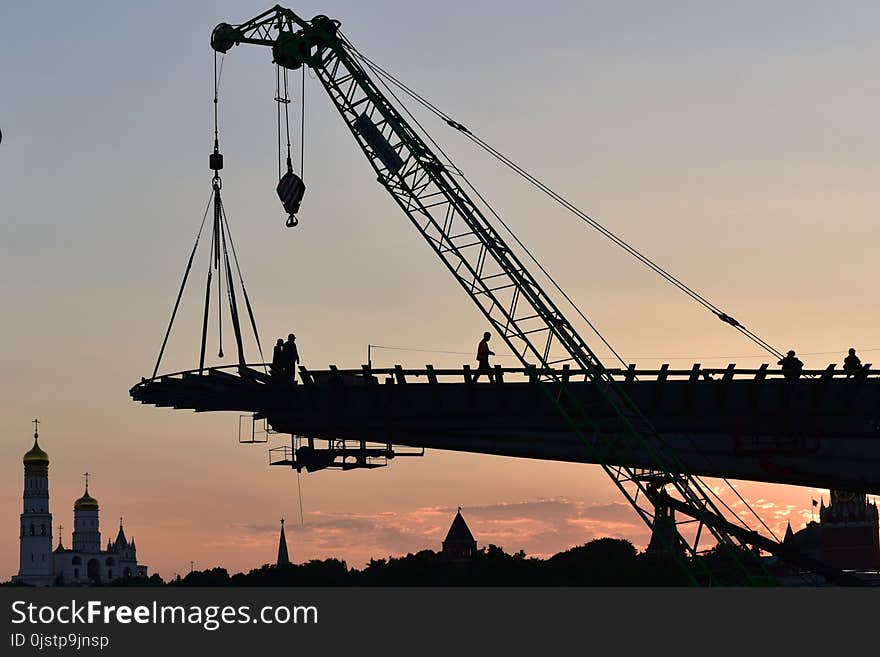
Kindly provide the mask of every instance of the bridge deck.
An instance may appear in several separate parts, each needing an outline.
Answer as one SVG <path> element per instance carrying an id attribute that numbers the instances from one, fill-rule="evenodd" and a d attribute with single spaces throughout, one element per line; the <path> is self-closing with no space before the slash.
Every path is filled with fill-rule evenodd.
<path id="1" fill-rule="evenodd" d="M 330 440 L 342 439 L 553 460 L 591 462 L 590 449 L 563 422 L 535 381 L 547 372 L 539 369 L 495 368 L 496 380 L 473 382 L 475 369 L 396 368 L 311 371 L 300 367 L 300 382 L 278 380 L 251 366 L 182 372 L 142 381 L 130 390 L 132 398 L 143 403 L 202 411 L 244 411 L 267 418 L 275 431 Z M 830 368 L 803 372 L 797 380 L 787 380 L 781 371 L 772 369 L 702 368 L 697 365 L 687 370 L 671 370 L 667 365 L 655 370 L 608 370 L 657 429 L 667 448 L 674 450 L 689 471 L 698 474 L 880 493 L 880 374 L 866 367 L 855 376 Z M 557 372 L 583 400 L 601 425 L 607 414 L 601 400 L 600 384 L 584 382 L 584 372 L 561 370 Z M 626 457 L 627 464 L 638 467 L 652 464 L 635 452 Z"/>

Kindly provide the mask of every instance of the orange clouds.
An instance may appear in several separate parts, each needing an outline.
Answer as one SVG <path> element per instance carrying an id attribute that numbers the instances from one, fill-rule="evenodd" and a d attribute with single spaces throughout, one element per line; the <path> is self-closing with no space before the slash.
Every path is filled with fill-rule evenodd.
<path id="1" fill-rule="evenodd" d="M 492 504 L 463 508 L 463 513 L 480 546 L 495 544 L 510 552 L 523 550 L 531 556 L 545 557 L 602 536 L 627 538 L 642 548 L 647 542 L 649 534 L 626 503 L 594 505 L 562 498 L 542 500 Z M 306 513 L 304 525 L 289 520 L 285 527 L 292 560 L 299 562 L 316 558 L 337 557 L 345 559 L 351 566 L 360 567 L 371 558 L 401 555 L 425 549 L 439 550 L 456 509 L 448 507 L 423 507 L 417 509 L 380 513 L 333 513 L 318 511 Z M 208 546 L 226 550 L 239 548 L 258 551 L 264 555 L 264 561 L 270 560 L 278 540 L 279 526 L 266 524 L 234 524 L 228 526 L 221 536 L 209 542 Z"/>

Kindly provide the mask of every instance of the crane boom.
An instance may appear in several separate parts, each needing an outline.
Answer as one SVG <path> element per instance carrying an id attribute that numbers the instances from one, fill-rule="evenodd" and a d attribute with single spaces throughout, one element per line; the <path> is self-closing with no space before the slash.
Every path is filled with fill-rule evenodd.
<path id="1" fill-rule="evenodd" d="M 659 524 L 670 527 L 670 553 L 677 554 L 696 583 L 718 583 L 716 573 L 693 571 L 695 560 L 683 559 L 680 553 L 696 556 L 706 530 L 740 567 L 734 581 L 760 583 L 767 581 L 750 560 L 753 533 L 727 522 L 699 480 L 687 473 L 683 465 L 665 449 L 660 437 L 571 323 L 489 221 L 458 180 L 458 171 L 445 164 L 373 81 L 344 37 L 339 32 L 340 23 L 320 14 L 308 22 L 286 8 L 277 6 L 238 26 L 221 23 L 212 32 L 211 43 L 215 51 L 226 54 L 236 44 L 252 44 L 272 47 L 274 63 L 291 70 L 306 66 L 313 70 L 375 172 L 378 180 L 524 366 L 535 368 L 534 378 L 548 395 L 573 429 L 595 452 L 599 463 L 645 523 L 658 535 Z M 565 382 L 567 369 L 585 370 L 597 394 L 589 399 L 573 394 Z M 654 465 L 649 471 L 627 467 L 623 455 L 638 447 L 652 455 Z M 593 411 L 598 404 L 611 411 L 612 421 L 597 421 Z M 764 538 L 760 548 L 773 551 L 774 542 Z M 687 518 L 677 520 L 668 509 L 677 510 Z M 664 503 L 663 499 L 676 499 L 674 507 Z M 680 531 L 690 522 L 690 531 Z"/>

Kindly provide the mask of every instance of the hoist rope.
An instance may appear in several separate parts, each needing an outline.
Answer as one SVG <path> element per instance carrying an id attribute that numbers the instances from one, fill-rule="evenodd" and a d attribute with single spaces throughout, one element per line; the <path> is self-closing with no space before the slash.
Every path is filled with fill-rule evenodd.
<path id="1" fill-rule="evenodd" d="M 278 176 L 280 181 L 283 175 L 282 154 L 281 109 L 284 106 L 284 124 L 286 144 L 286 162 L 287 171 L 292 171 L 289 111 L 290 97 L 289 90 L 288 71 L 285 67 L 282 74 L 280 65 L 276 64 L 276 90 L 274 99 L 276 103 L 277 133 L 278 165 Z"/>
<path id="2" fill-rule="evenodd" d="M 217 65 L 218 55 L 216 51 L 214 53 L 214 89 L 213 102 L 214 124 L 214 136 L 215 148 L 218 143 L 219 124 L 218 119 L 219 82 L 218 67 Z M 222 62 L 220 72 L 222 75 Z"/>
<path id="3" fill-rule="evenodd" d="M 265 361 L 251 303 L 246 288 L 220 193 L 222 183 L 219 173 L 222 164 L 215 168 L 214 157 L 219 155 L 219 87 L 223 66 L 222 57 L 218 68 L 216 52 L 214 58 L 214 93 L 213 97 L 214 147 L 211 164 L 213 170 L 212 191 L 207 204 L 185 269 L 172 312 L 152 374 L 152 378 L 156 377 L 179 309 L 182 298 L 207 219 L 213 204 L 214 212 L 207 271 L 199 364 L 199 372 L 204 368 L 213 275 L 214 270 L 218 271 L 217 292 L 218 310 L 217 314 L 219 346 L 218 357 L 223 358 L 222 340 L 223 326 L 222 309 L 223 279 L 226 278 L 226 288 L 233 325 L 239 350 L 239 361 L 244 364 L 243 349 L 235 295 L 233 274 L 227 244 L 227 238 L 247 309 L 261 361 Z M 223 275 L 219 274 L 223 264 Z"/>
<path id="4" fill-rule="evenodd" d="M 284 68 L 283 74 L 284 88 L 284 104 L 286 140 L 286 162 L 288 171 L 292 171 L 291 156 L 290 129 L 289 120 L 289 107 L 290 101 L 288 85 L 288 69 Z"/>
<path id="5" fill-rule="evenodd" d="M 276 107 L 277 133 L 277 145 L 276 147 L 277 155 L 278 179 L 280 180 L 282 176 L 281 121 L 281 104 L 280 71 L 280 65 L 276 64 L 276 86 L 274 99 Z"/>
<path id="6" fill-rule="evenodd" d="M 305 98 L 306 94 L 306 67 L 302 67 L 301 108 L 301 139 L 300 150 L 301 160 L 300 177 L 303 181 L 305 179 L 304 170 L 305 144 L 305 124 L 306 102 Z"/>
<path id="7" fill-rule="evenodd" d="M 219 169 L 215 169 L 212 183 L 214 207 L 214 220 L 212 240 L 214 267 L 219 273 L 220 257 L 220 236 L 218 232 L 220 228 L 220 190 L 222 186 Z M 214 95 L 213 99 L 214 117 L 214 154 L 219 154 L 219 75 L 217 63 L 218 56 L 215 50 L 214 57 Z M 222 337 L 222 314 L 220 310 L 222 306 L 222 277 L 218 277 L 217 287 L 218 299 L 218 357 L 223 358 Z M 209 263 L 209 268 L 206 287 L 206 298 L 204 311 L 206 320 L 209 312 L 211 277 L 212 279 L 211 267 Z M 205 320 L 202 338 L 202 352 L 206 343 L 207 335 L 206 329 L 207 321 Z"/>
<path id="8" fill-rule="evenodd" d="M 572 203 L 508 157 L 486 142 L 383 68 L 358 51 L 349 40 L 343 37 L 345 43 L 354 56 L 373 70 L 377 76 L 388 81 L 450 126 L 460 132 L 483 150 L 586 223 L 591 227 L 712 313 L 722 321 L 730 325 L 758 346 L 778 358 L 782 358 L 782 353 L 686 284 L 578 208 Z"/>

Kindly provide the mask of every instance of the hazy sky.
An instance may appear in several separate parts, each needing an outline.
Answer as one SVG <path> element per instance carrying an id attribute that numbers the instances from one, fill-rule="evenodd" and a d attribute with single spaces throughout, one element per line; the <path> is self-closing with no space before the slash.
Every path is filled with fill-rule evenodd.
<path id="1" fill-rule="evenodd" d="M 479 541 L 545 555 L 606 533 L 645 542 L 645 533 L 598 468 L 436 452 L 377 471 L 302 475 L 305 525 L 300 527 L 296 475 L 268 467 L 265 446 L 239 446 L 236 414 L 196 414 L 135 405 L 128 388 L 151 371 L 192 241 L 210 192 L 212 61 L 209 36 L 216 22 L 242 22 L 269 7 L 270 2 L 216 2 L 5 2 L 0 5 L 0 277 L 3 281 L 0 332 L 0 580 L 17 571 L 22 455 L 31 445 L 29 420 L 43 419 L 41 443 L 51 456 L 51 508 L 69 546 L 73 501 L 82 491 L 82 471 L 93 471 L 91 491 L 100 502 L 105 541 L 123 514 L 142 561 L 164 576 L 214 564 L 240 571 L 274 559 L 278 517 L 287 516 L 292 559 L 338 556 L 360 566 L 368 557 L 438 547 L 459 504 Z M 357 46 L 778 347 L 798 349 L 808 366 L 825 366 L 856 345 L 866 362 L 880 357 L 876 295 L 880 85 L 878 75 L 877 2 L 447 2 L 325 0 L 292 6 L 306 18 L 322 12 L 338 19 Z M 286 230 L 277 198 L 273 70 L 269 49 L 242 46 L 225 57 L 220 104 L 225 204 L 264 341 L 294 329 L 306 366 L 356 367 L 365 362 L 367 343 L 472 352 L 485 322 L 381 187 L 315 80 L 307 81 L 306 178 L 308 189 L 297 230 Z M 477 152 L 449 128 L 429 119 L 425 123 L 628 361 L 755 365 L 766 360 L 750 344 Z M 776 528 L 808 518 L 811 490 L 745 483 L 741 488 Z M 197 365 L 201 262 L 162 370 L 186 369 Z M 382 351 L 374 354 L 376 365 L 462 365 L 467 356 Z M 513 357 L 497 349 L 499 363 L 514 365 Z"/>

